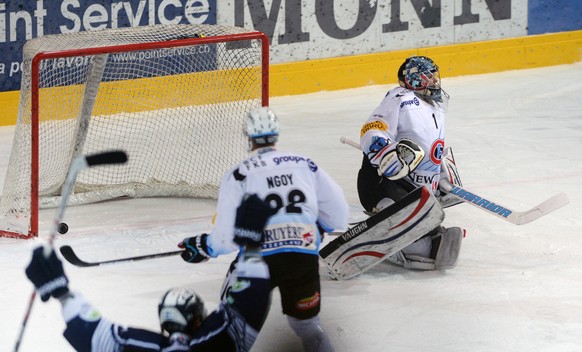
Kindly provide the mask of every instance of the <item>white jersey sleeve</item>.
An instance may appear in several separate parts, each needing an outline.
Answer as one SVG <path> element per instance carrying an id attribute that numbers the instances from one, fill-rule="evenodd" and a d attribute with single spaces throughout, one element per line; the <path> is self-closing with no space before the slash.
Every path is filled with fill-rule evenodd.
<path id="1" fill-rule="evenodd" d="M 240 248 L 233 242 L 234 234 L 234 227 L 236 215 L 236 211 L 244 195 L 244 188 L 236 179 L 238 173 L 238 168 L 233 168 L 224 175 L 221 182 L 218 198 L 215 222 L 215 226 L 210 235 L 207 242 L 209 253 L 212 257 L 237 251 Z"/>
<path id="2" fill-rule="evenodd" d="M 343 230 L 348 228 L 347 220 L 349 213 L 349 208 L 344 196 L 343 190 L 341 188 L 323 169 L 319 169 L 317 175 L 317 188 L 316 186 L 319 211 L 317 221 L 322 228 L 327 232 L 331 232 L 335 230 Z"/>

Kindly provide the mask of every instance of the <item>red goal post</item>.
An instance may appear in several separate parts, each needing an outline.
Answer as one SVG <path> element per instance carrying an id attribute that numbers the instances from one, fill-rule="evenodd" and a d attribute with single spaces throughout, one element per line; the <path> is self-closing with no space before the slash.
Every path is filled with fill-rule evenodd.
<path id="1" fill-rule="evenodd" d="M 24 48 L 23 73 L 19 111 L 12 150 L 0 203 L 0 237 L 30 238 L 38 235 L 39 208 L 56 207 L 71 162 L 76 156 L 111 149 L 122 149 L 128 153 L 129 163 L 84 170 L 78 176 L 69 205 L 89 203 L 122 197 L 187 197 L 216 198 L 222 173 L 246 155 L 246 141 L 242 133 L 243 122 L 247 111 L 254 107 L 269 105 L 269 41 L 264 33 L 237 27 L 210 25 L 171 25 L 127 28 L 44 36 L 28 41 Z"/>

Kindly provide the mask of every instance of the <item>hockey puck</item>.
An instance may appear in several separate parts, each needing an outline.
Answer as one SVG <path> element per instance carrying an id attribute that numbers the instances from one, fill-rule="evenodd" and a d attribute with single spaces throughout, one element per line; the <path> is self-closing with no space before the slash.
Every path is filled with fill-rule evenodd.
<path id="1" fill-rule="evenodd" d="M 59 223 L 57 230 L 60 234 L 65 234 L 67 233 L 69 228 L 67 224 L 65 223 Z"/>

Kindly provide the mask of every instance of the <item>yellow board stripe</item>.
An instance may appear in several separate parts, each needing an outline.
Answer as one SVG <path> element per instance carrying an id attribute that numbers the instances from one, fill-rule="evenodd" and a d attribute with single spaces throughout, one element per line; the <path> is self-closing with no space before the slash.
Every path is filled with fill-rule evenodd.
<path id="1" fill-rule="evenodd" d="M 360 87 L 370 85 L 396 83 L 396 71 L 404 59 L 411 55 L 425 55 L 434 59 L 441 69 L 442 77 L 460 76 L 574 63 L 582 60 L 582 30 L 516 38 L 416 49 L 334 58 L 270 65 L 270 97 L 303 94 L 326 90 L 336 90 Z M 212 88 L 223 83 L 222 89 L 240 89 L 239 83 L 226 80 L 221 82 L 221 76 L 214 75 L 197 79 L 200 95 L 193 96 L 185 95 L 171 102 L 175 106 L 194 105 L 217 101 L 212 89 L 208 90 L 205 82 L 211 81 Z M 179 82 L 172 82 L 173 77 L 145 79 L 139 83 L 137 88 L 150 95 L 151 100 L 160 101 L 168 89 L 174 89 Z M 0 96 L 0 125 L 14 125 L 16 120 L 19 92 L 2 92 Z M 115 108 L 99 107 L 97 113 L 107 114 L 115 112 Z M 140 111 L 144 108 L 137 103 L 137 99 L 128 103 Z M 122 82 L 115 82 L 117 89 L 124 88 Z M 137 84 L 133 81 L 130 87 L 135 90 Z M 186 84 L 195 84 L 195 81 L 185 81 Z M 155 103 L 152 109 L 160 106 Z"/>

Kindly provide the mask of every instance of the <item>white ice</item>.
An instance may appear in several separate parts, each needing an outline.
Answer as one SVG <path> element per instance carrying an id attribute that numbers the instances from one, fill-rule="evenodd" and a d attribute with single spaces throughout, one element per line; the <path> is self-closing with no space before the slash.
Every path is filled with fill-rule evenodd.
<path id="1" fill-rule="evenodd" d="M 578 182 L 582 177 L 582 63 L 536 69 L 445 79 L 442 84 L 451 97 L 447 119 L 447 145 L 453 148 L 465 187 L 513 210 L 526 210 L 557 193 L 566 192 L 571 204 L 527 225 L 516 226 L 466 204 L 447 209 L 445 225 L 467 228 L 457 268 L 444 272 L 413 272 L 382 263 L 367 273 L 348 281 L 331 281 L 322 269 L 322 322 L 338 352 L 428 351 L 582 351 L 582 191 Z M 182 238 L 210 230 L 215 202 L 206 200 L 145 199 L 116 201 L 68 208 L 64 216 L 71 230 L 56 240 L 56 246 L 71 245 L 84 260 L 101 260 L 174 250 Z M 351 208 L 350 221 L 363 219 L 355 185 L 362 154 L 339 141 L 340 135 L 358 139 L 360 126 L 384 95 L 389 86 L 372 86 L 356 89 L 271 99 L 271 105 L 281 118 L 282 130 L 280 149 L 302 153 L 312 158 L 341 184 Z M 198 265 L 190 265 L 175 257 L 89 268 L 77 268 L 65 263 L 72 289 L 81 291 L 105 316 L 119 323 L 158 330 L 157 305 L 159 297 L 171 286 L 193 286 L 211 309 L 216 306 L 221 282 L 233 255 Z M 42 240 L 0 239 L 0 351 L 12 350 L 33 288 L 23 273 L 32 249 Z M 61 335 L 64 327 L 58 302 L 41 303 L 38 299 L 34 304 L 20 351 L 72 351 Z M 255 346 L 254 351 L 301 351 L 301 346 L 281 312 L 278 291 L 274 292 L 271 312 Z M 13 127 L 0 128 L 0 177 L 4 177 L 11 146 Z M 41 236 L 47 234 L 55 209 L 42 210 Z"/>

